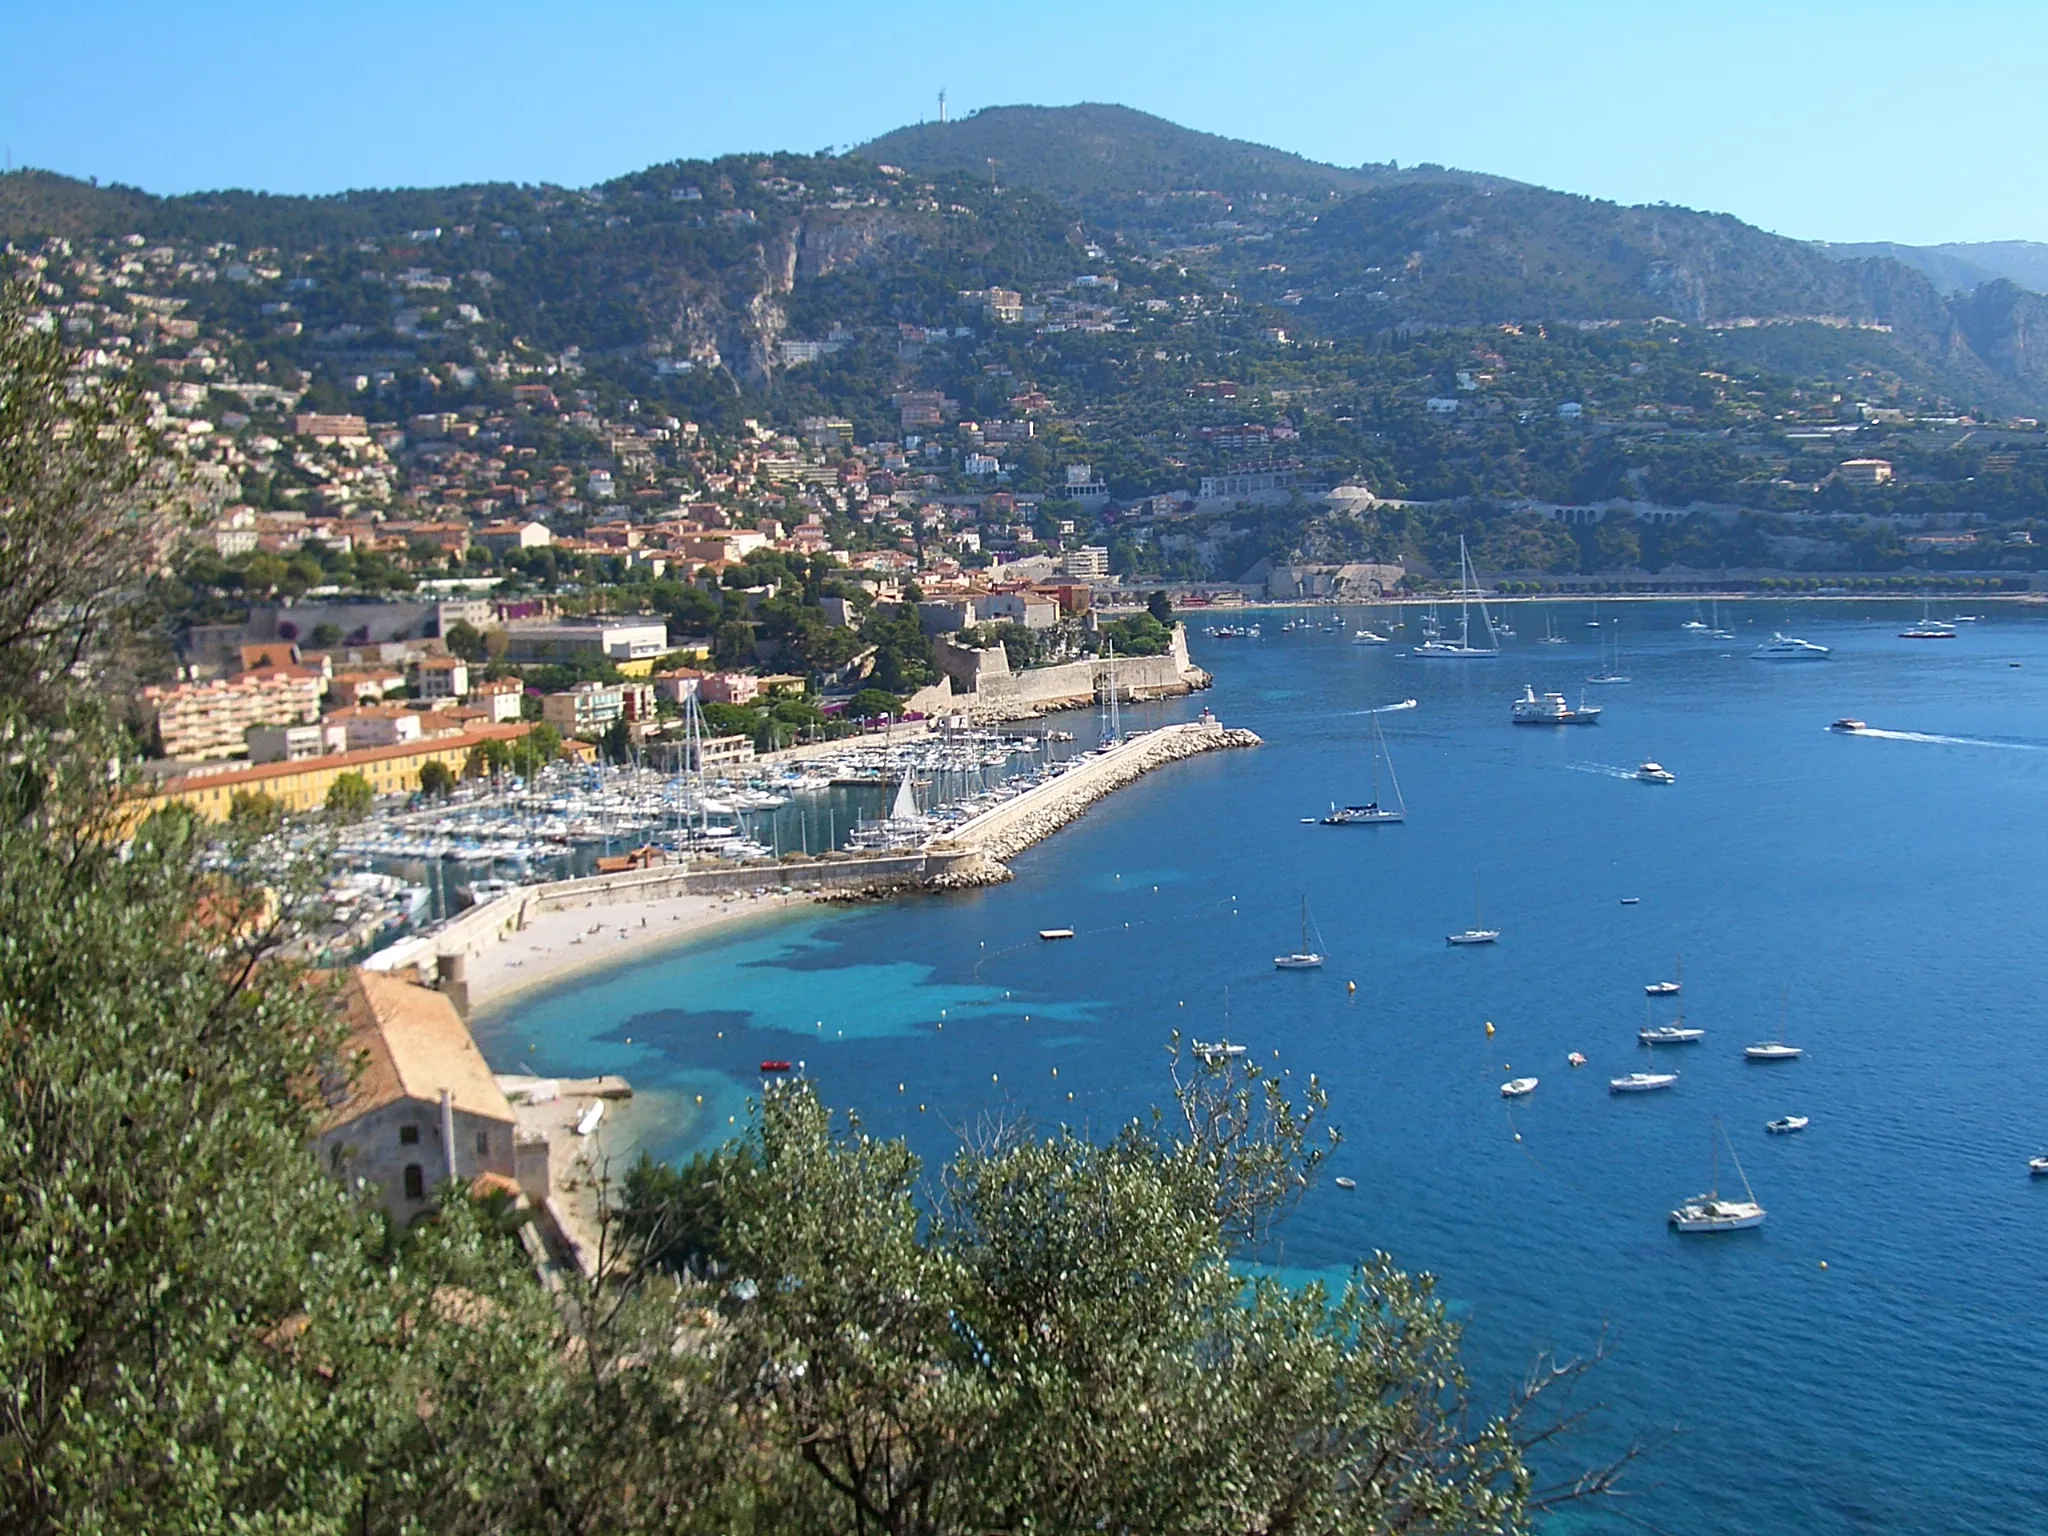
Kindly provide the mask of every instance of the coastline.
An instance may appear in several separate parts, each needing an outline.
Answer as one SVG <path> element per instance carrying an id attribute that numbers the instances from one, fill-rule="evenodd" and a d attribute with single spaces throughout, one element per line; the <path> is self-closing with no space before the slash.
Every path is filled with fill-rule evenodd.
<path id="1" fill-rule="evenodd" d="M 772 891 L 765 894 L 681 895 L 592 906 L 565 907 L 533 914 L 524 927 L 472 956 L 468 976 L 471 1017 L 476 1019 L 498 1011 L 529 993 L 755 922 L 766 922 L 820 904 L 810 893 Z"/>

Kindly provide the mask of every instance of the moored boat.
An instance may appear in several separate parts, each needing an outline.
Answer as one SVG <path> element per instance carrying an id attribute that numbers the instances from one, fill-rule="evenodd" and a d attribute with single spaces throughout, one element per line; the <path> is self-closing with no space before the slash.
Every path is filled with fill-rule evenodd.
<path id="1" fill-rule="evenodd" d="M 1808 1116 L 1791 1116 L 1787 1115 L 1767 1122 L 1766 1131 L 1772 1134 L 1792 1134 L 1804 1131 L 1811 1121 Z"/>
<path id="2" fill-rule="evenodd" d="M 1614 1093 L 1638 1093 L 1670 1089 L 1677 1081 L 1678 1073 L 1633 1072 L 1610 1080 L 1610 1091 Z"/>
<path id="3" fill-rule="evenodd" d="M 1783 1061 L 1797 1059 L 1803 1054 L 1803 1048 L 1773 1040 L 1745 1046 L 1744 1055 L 1747 1060 L 1760 1062 Z"/>
<path id="4" fill-rule="evenodd" d="M 1601 707 L 1587 705 L 1582 699 L 1575 709 L 1562 693 L 1547 692 L 1539 696 L 1531 685 L 1525 685 L 1524 694 L 1512 702 L 1511 715 L 1513 723 L 1520 725 L 1588 725 L 1598 723 Z"/>
<path id="5" fill-rule="evenodd" d="M 1757 1201 L 1730 1143 L 1728 1149 L 1742 1181 L 1747 1198 L 1743 1200 L 1722 1199 L 1718 1190 L 1718 1153 L 1726 1133 L 1716 1120 L 1713 1167 L 1713 1187 L 1707 1192 L 1693 1197 L 1672 1211 L 1668 1219 L 1670 1225 L 1681 1234 L 1714 1233 L 1761 1227 L 1768 1213 Z"/>
<path id="6" fill-rule="evenodd" d="M 1826 661 L 1832 653 L 1829 648 L 1775 631 L 1772 640 L 1755 648 L 1751 654 L 1754 659 L 1773 661 Z"/>
<path id="7" fill-rule="evenodd" d="M 1520 1077 L 1501 1084 L 1500 1093 L 1503 1098 L 1514 1098 L 1527 1096 L 1535 1090 L 1540 1080 L 1535 1077 Z"/>

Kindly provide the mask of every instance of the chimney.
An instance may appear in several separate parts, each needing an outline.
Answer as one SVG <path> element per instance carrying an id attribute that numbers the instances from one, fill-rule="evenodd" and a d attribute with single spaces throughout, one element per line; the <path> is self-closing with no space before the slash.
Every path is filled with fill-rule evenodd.
<path id="1" fill-rule="evenodd" d="M 454 1180 L 458 1178 L 454 1117 L 451 1092 L 444 1088 L 440 1093 L 441 1134 L 443 1138 L 447 1179 Z"/>

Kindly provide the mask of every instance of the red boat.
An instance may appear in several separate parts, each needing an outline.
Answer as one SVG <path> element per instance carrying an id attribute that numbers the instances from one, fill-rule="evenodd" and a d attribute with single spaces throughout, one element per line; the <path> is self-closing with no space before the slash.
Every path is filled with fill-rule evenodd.
<path id="1" fill-rule="evenodd" d="M 765 1073 L 776 1072 L 785 1072 L 791 1070 L 791 1063 L 786 1060 L 765 1060 L 760 1063 L 760 1070 Z"/>

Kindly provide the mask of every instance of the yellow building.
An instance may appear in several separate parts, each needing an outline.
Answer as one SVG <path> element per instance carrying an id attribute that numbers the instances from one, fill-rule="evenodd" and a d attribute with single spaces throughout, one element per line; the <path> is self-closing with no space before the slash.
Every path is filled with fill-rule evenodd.
<path id="1" fill-rule="evenodd" d="M 149 801 L 151 810 L 161 803 L 185 803 L 212 820 L 225 820 L 238 794 L 259 793 L 269 796 L 291 813 L 320 810 L 334 781 L 343 773 L 359 773 L 379 796 L 418 790 L 420 770 L 427 762 L 441 762 L 459 778 L 480 772 L 486 742 L 516 740 L 532 729 L 527 722 L 508 722 L 387 746 L 274 763 L 222 766 L 219 770 L 188 773 L 169 780 Z"/>

